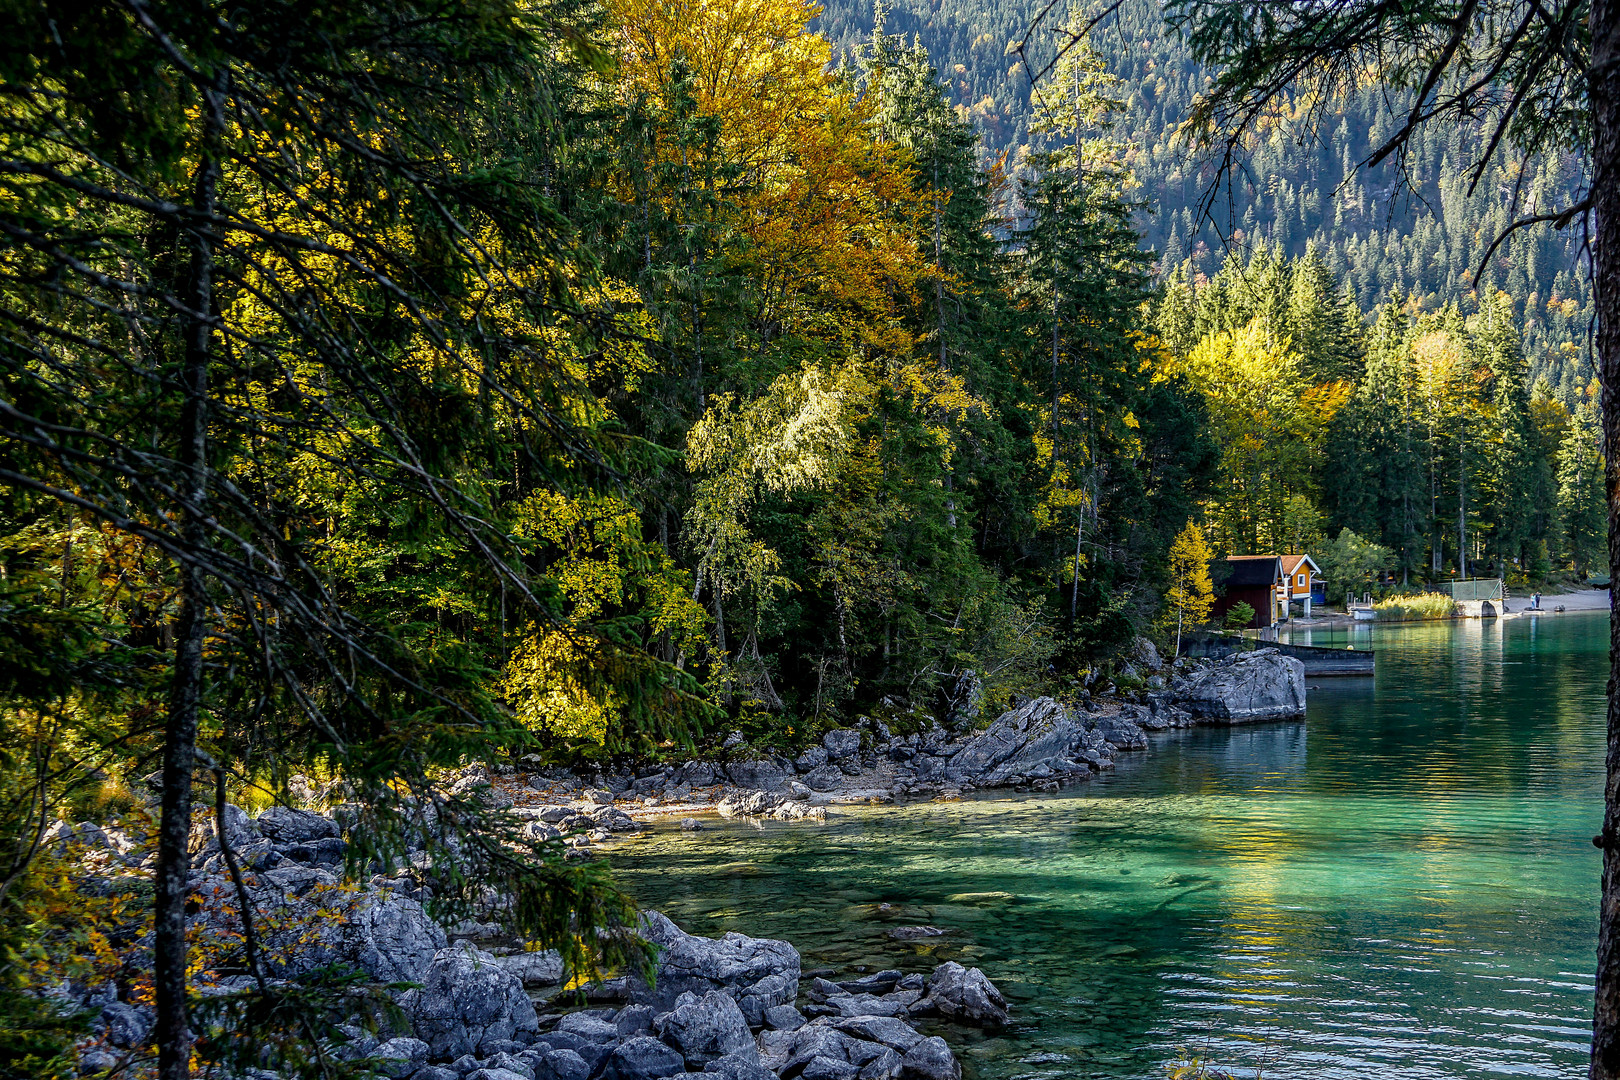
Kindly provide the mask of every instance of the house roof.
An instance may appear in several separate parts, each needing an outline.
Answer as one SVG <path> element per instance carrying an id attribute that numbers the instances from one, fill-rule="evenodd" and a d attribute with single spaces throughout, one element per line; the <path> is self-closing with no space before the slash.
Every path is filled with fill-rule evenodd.
<path id="1" fill-rule="evenodd" d="M 1302 563 L 1309 565 L 1313 574 L 1318 575 L 1322 574 L 1320 568 L 1308 554 L 1288 554 L 1281 556 L 1282 571 L 1285 576 L 1292 576 L 1296 574 Z"/>
<path id="2" fill-rule="evenodd" d="M 1281 561 L 1277 555 L 1256 555 L 1252 556 L 1230 556 L 1225 559 L 1226 572 L 1218 583 L 1229 586 L 1270 586 L 1275 584 L 1281 576 Z"/>

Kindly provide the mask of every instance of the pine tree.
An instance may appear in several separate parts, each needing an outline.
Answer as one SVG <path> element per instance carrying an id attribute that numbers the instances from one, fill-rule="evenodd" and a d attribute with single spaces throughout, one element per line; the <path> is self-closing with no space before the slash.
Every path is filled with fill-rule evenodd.
<path id="1" fill-rule="evenodd" d="M 1487 430 L 1482 432 L 1481 514 L 1500 572 L 1507 563 L 1528 561 L 1535 512 L 1530 496 L 1541 484 L 1538 475 L 1550 465 L 1535 455 L 1526 382 L 1527 371 L 1511 298 L 1499 291 L 1484 300 L 1481 311 L 1472 320 L 1471 347 L 1489 375 L 1489 409 L 1481 414 Z"/>
<path id="2" fill-rule="evenodd" d="M 1174 274 L 1167 275 L 1155 315 L 1155 328 L 1161 342 L 1173 358 L 1183 361 L 1197 343 L 1196 328 L 1198 305 L 1198 296 L 1194 284 L 1191 260 L 1182 261 Z"/>
<path id="3" fill-rule="evenodd" d="M 1366 484 L 1375 508 L 1369 516 L 1371 528 L 1360 530 L 1397 554 L 1397 564 L 1405 579 L 1420 563 L 1422 475 L 1415 435 L 1411 380 L 1410 323 L 1399 306 L 1391 302 L 1381 310 L 1368 344 L 1365 372 L 1356 396 L 1354 410 L 1364 442 L 1355 449 L 1362 466 L 1356 473 Z"/>
<path id="4" fill-rule="evenodd" d="M 1563 534 L 1558 499 L 1558 467 L 1559 453 L 1571 422 L 1571 414 L 1562 397 L 1557 394 L 1546 379 L 1538 379 L 1530 396 L 1531 431 L 1534 442 L 1533 453 L 1538 464 L 1528 496 L 1534 514 L 1530 532 L 1542 549 L 1556 553 L 1561 547 L 1560 538 Z"/>
<path id="5" fill-rule="evenodd" d="M 1607 551 L 1607 507 L 1596 411 L 1590 400 L 1584 400 L 1576 409 L 1559 452 L 1558 467 L 1558 508 L 1562 531 L 1561 557 L 1575 572 L 1584 573 L 1594 566 L 1601 566 Z"/>
<path id="6" fill-rule="evenodd" d="M 1292 264 L 1288 308 L 1285 319 L 1286 331 L 1302 359 L 1302 373 L 1313 383 L 1341 381 L 1355 382 L 1361 375 L 1363 346 L 1361 340 L 1359 317 L 1313 243 L 1308 245 L 1305 254 Z"/>
<path id="7" fill-rule="evenodd" d="M 1121 437 L 1134 388 L 1138 362 L 1137 319 L 1149 296 L 1149 256 L 1138 248 L 1130 221 L 1131 207 L 1124 199 L 1125 174 L 1118 161 L 1118 148 L 1105 134 L 1108 114 L 1118 105 L 1107 95 L 1114 85 L 1091 52 L 1077 46 L 1054 72 L 1054 90 L 1045 100 L 1035 129 L 1049 139 L 1051 148 L 1033 156 L 1020 193 L 1029 216 L 1017 239 L 1024 252 L 1022 292 L 1033 320 L 1043 323 L 1039 367 L 1045 377 L 1045 429 L 1048 487 L 1041 515 L 1055 532 L 1073 537 L 1072 554 L 1064 553 L 1071 624 L 1078 616 L 1087 517 L 1096 529 L 1107 442 Z"/>

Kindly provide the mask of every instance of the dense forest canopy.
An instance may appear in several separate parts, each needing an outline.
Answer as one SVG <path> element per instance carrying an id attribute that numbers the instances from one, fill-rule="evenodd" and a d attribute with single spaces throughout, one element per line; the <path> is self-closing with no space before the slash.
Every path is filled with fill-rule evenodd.
<path id="1" fill-rule="evenodd" d="M 1292 257 L 1313 247 L 1368 314 L 1394 299 L 1433 312 L 1448 303 L 1468 304 L 1486 251 L 1503 228 L 1519 217 L 1571 205 L 1584 185 L 1585 168 L 1576 154 L 1495 160 L 1476 183 L 1468 168 L 1494 133 L 1487 123 L 1423 127 L 1401 161 L 1393 157 L 1368 170 L 1360 165 L 1395 129 L 1404 110 L 1392 92 L 1372 81 L 1350 98 L 1327 101 L 1315 127 L 1304 122 L 1305 101 L 1253 137 L 1230 182 L 1214 188 L 1215 162 L 1174 136 L 1212 75 L 1166 25 L 1154 0 L 1127 0 L 1091 34 L 1092 48 L 1119 82 L 1113 131 L 1135 183 L 1130 196 L 1144 204 L 1134 222 L 1166 271 L 1190 257 L 1196 272 L 1213 277 L 1231 246 L 1244 251 L 1260 241 Z M 1037 24 L 1046 4 L 1040 0 L 982 3 L 899 1 L 883 6 L 888 32 L 921 42 L 944 77 L 953 109 L 980 132 L 987 155 L 1006 154 L 1014 165 L 1042 144 L 1031 125 L 1038 93 L 1029 82 L 1048 63 L 1066 14 L 1056 8 Z M 1532 382 L 1543 379 L 1570 403 L 1595 374 L 1589 351 L 1593 310 L 1589 278 L 1580 257 L 1582 231 L 1542 225 L 1518 232 L 1485 266 L 1479 289 L 1506 291 L 1519 313 Z M 845 46 L 863 39 L 872 24 L 873 6 L 863 0 L 829 0 L 814 26 L 834 42 Z M 1028 67 L 1014 50 L 1028 34 Z"/>

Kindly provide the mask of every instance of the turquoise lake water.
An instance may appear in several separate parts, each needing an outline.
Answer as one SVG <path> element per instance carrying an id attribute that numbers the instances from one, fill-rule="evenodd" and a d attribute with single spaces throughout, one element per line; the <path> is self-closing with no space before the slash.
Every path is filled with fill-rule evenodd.
<path id="1" fill-rule="evenodd" d="M 1122 756 L 1116 772 L 1061 794 L 841 811 L 824 825 L 722 823 L 699 835 L 659 832 L 615 852 L 613 864 L 633 895 L 701 935 L 733 930 L 794 941 L 809 968 L 926 970 L 944 958 L 982 966 L 1014 1002 L 1015 1030 L 958 1045 L 970 1073 L 978 1078 L 1164 1077 L 1164 1064 L 1187 1050 L 1224 1069 L 1279 1078 L 1584 1077 L 1595 944 L 1599 856 L 1589 840 L 1601 823 L 1606 614 L 1357 630 L 1356 646 L 1377 648 L 1375 678 L 1312 680 L 1307 721 L 1158 735 L 1150 752 Z M 895 925 L 948 927 L 950 937 L 902 944 L 887 936 Z"/>

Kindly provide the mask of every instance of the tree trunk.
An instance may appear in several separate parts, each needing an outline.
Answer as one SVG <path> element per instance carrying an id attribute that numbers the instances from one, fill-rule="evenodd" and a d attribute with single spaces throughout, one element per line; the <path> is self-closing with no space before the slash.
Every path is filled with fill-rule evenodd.
<path id="1" fill-rule="evenodd" d="M 192 807 L 192 781 L 203 680 L 203 652 L 208 606 L 204 575 L 195 559 L 206 544 L 208 394 L 213 315 L 213 242 L 207 231 L 215 215 L 219 167 L 216 159 L 206 155 L 198 164 L 194 205 L 201 220 L 191 233 L 192 252 L 186 298 L 191 310 L 187 317 L 181 383 L 183 395 L 178 452 L 182 475 L 177 479 L 184 503 L 178 509 L 192 560 L 180 565 L 180 604 L 175 634 L 173 671 L 163 753 L 159 854 L 154 883 L 155 934 L 153 964 L 159 1077 L 163 1080 L 188 1080 L 192 1036 L 187 1010 L 187 953 L 185 909 L 189 871 L 189 841 Z M 211 93 L 210 135 L 217 135 L 218 93 Z"/>
<path id="2" fill-rule="evenodd" d="M 1054 260 L 1053 283 L 1054 293 L 1052 311 L 1053 318 L 1051 360 L 1053 396 L 1053 405 L 1051 419 L 1051 425 L 1053 433 L 1053 444 L 1054 465 L 1057 452 L 1058 414 L 1061 395 L 1059 381 L 1060 325 L 1061 327 L 1057 267 Z"/>
<path id="3" fill-rule="evenodd" d="M 1458 579 L 1466 579 L 1468 575 L 1468 564 L 1466 526 L 1466 489 L 1465 458 L 1460 438 L 1459 441 L 1458 479 L 1459 483 L 1458 498 L 1458 535 L 1459 539 L 1458 570 Z"/>
<path id="4" fill-rule="evenodd" d="M 1182 631 L 1185 603 L 1185 585 L 1178 583 L 1178 603 L 1177 626 L 1174 652 L 1172 658 L 1172 664 L 1179 653 Z"/>
<path id="5" fill-rule="evenodd" d="M 1078 587 L 1083 539 L 1083 508 L 1077 516 L 1076 541 L 1073 563 L 1073 573 L 1071 589 L 1071 604 L 1070 623 L 1072 627 L 1077 617 Z"/>
<path id="6" fill-rule="evenodd" d="M 942 371 L 949 370 L 945 323 L 942 254 L 942 219 L 938 187 L 938 169 L 936 165 L 933 171 L 933 214 L 934 234 L 933 238 L 936 269 L 936 305 L 939 354 L 939 363 Z"/>
<path id="7" fill-rule="evenodd" d="M 712 590 L 712 609 L 715 620 L 715 636 L 717 653 L 722 662 L 727 650 L 727 641 L 721 594 L 716 581 Z"/>
<path id="8" fill-rule="evenodd" d="M 1443 543 L 1442 524 L 1438 514 L 1438 471 L 1435 460 L 1435 449 L 1431 442 L 1430 450 L 1429 473 L 1431 502 L 1430 521 L 1431 545 L 1431 575 L 1435 580 L 1441 575 L 1443 558 Z"/>
<path id="9" fill-rule="evenodd" d="M 1593 0 L 1590 11 L 1592 53 L 1589 86 L 1593 125 L 1591 184 L 1595 223 L 1594 278 L 1597 325 L 1597 357 L 1602 383 L 1603 437 L 1608 518 L 1608 549 L 1611 578 L 1620 572 L 1620 186 L 1620 35 L 1620 4 L 1615 0 Z M 1610 675 L 1607 686 L 1607 753 L 1603 832 L 1593 839 L 1603 850 L 1591 1073 L 1592 1080 L 1620 1080 L 1620 851 L 1616 844 L 1620 834 L 1620 622 L 1611 614 Z"/>

